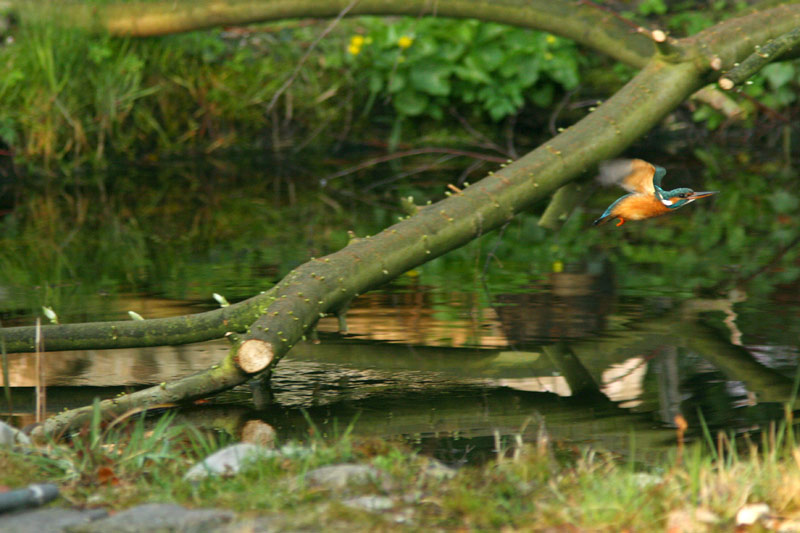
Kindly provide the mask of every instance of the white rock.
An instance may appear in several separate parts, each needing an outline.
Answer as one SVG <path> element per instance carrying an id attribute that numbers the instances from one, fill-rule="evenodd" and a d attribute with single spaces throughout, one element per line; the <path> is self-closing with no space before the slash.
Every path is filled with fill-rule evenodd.
<path id="1" fill-rule="evenodd" d="M 239 472 L 250 463 L 261 458 L 272 457 L 278 454 L 275 450 L 267 447 L 246 443 L 238 443 L 219 450 L 193 466 L 184 476 L 185 481 L 198 481 L 212 475 L 231 476 Z"/>
<path id="2" fill-rule="evenodd" d="M 372 466 L 360 464 L 351 464 L 347 463 L 318 468 L 307 473 L 305 477 L 310 484 L 331 489 L 344 489 L 353 484 L 363 484 L 371 481 L 386 482 L 386 477 L 384 473 Z"/>
<path id="3" fill-rule="evenodd" d="M 753 504 L 748 504 L 739 509 L 736 516 L 736 525 L 751 525 L 770 514 L 770 509 L 768 505 L 763 503 L 755 503 Z"/>
<path id="4" fill-rule="evenodd" d="M 390 497 L 380 496 L 368 495 L 366 496 L 357 497 L 342 501 L 343 505 L 353 508 L 373 512 L 382 512 L 394 508 L 394 502 Z"/>
<path id="5" fill-rule="evenodd" d="M 1 421 L 0 422 L 0 446 L 30 445 L 31 443 L 30 439 L 27 435 L 15 428 Z"/>

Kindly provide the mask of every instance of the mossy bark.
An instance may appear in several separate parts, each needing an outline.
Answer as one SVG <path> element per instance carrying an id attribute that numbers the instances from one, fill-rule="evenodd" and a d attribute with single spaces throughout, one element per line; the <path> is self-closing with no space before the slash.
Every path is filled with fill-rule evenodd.
<path id="1" fill-rule="evenodd" d="M 86 27 L 95 31 L 106 30 L 116 35 L 141 36 L 162 35 L 228 25 L 237 25 L 295 18 L 331 18 L 347 10 L 347 16 L 375 15 L 436 16 L 458 18 L 472 18 L 543 30 L 567 37 L 626 63 L 642 67 L 653 53 L 654 48 L 651 40 L 635 31 L 636 26 L 589 3 L 545 0 L 450 0 L 433 2 L 429 0 L 232 0 L 224 2 L 185 1 L 119 3 L 100 6 L 93 4 L 79 4 L 59 8 L 59 13 L 69 25 Z"/>

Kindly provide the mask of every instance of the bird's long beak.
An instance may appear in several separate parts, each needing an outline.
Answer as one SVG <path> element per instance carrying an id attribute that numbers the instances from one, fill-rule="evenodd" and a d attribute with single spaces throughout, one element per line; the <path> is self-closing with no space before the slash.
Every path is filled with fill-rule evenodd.
<path id="1" fill-rule="evenodd" d="M 695 192 L 690 195 L 687 199 L 694 200 L 706 197 L 711 196 L 718 193 L 720 191 L 703 191 L 701 192 Z"/>

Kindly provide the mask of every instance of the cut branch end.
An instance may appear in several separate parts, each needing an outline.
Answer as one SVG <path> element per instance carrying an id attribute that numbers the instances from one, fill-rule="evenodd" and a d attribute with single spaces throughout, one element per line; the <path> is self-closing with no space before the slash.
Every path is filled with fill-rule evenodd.
<path id="1" fill-rule="evenodd" d="M 253 374 L 263 371 L 271 364 L 275 357 L 275 354 L 272 345 L 268 342 L 257 339 L 249 339 L 241 344 L 234 359 L 237 366 L 246 373 Z"/>
<path id="2" fill-rule="evenodd" d="M 730 78 L 724 77 L 719 79 L 718 84 L 720 88 L 727 91 L 732 89 L 735 85 L 735 83 Z"/>

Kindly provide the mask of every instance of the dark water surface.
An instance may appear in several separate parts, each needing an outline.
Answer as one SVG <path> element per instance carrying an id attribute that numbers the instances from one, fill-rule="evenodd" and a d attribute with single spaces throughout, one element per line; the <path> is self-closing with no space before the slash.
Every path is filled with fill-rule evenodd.
<path id="1" fill-rule="evenodd" d="M 752 432 L 784 417 L 784 404 L 793 398 L 800 330 L 800 303 L 796 281 L 783 279 L 752 290 L 746 283 L 712 291 L 678 285 L 667 271 L 638 283 L 632 275 L 641 264 L 614 255 L 620 246 L 634 246 L 648 230 L 645 225 L 615 230 L 584 226 L 603 201 L 590 207 L 579 231 L 602 231 L 600 249 L 561 253 L 569 245 L 563 232 L 526 244 L 518 236 L 535 233 L 535 215 L 523 216 L 502 234 L 494 233 L 475 245 L 406 274 L 389 285 L 357 298 L 347 315 L 348 333 L 339 332 L 335 318 L 319 322 L 320 341 L 301 343 L 276 367 L 270 391 L 242 387 L 221 395 L 208 404 L 184 409 L 181 416 L 201 425 L 219 426 L 237 438 L 256 420 L 273 425 L 281 439 L 304 438 L 312 430 L 334 438 L 351 425 L 354 434 L 401 438 L 454 463 L 492 453 L 497 436 L 509 443 L 518 435 L 528 442 L 547 434 L 550 440 L 591 444 L 627 454 L 631 448 L 655 453 L 675 443 L 674 418 L 680 414 L 690 423 L 690 436 L 700 436 L 702 422 L 713 431 Z M 59 302 L 62 321 L 126 319 L 128 309 L 150 318 L 197 312 L 214 307 L 211 292 L 221 292 L 233 300 L 261 291 L 308 256 L 337 249 L 338 237 L 318 242 L 320 234 L 344 234 L 348 228 L 375 230 L 390 223 L 396 213 L 376 199 L 373 203 L 353 200 L 346 188 L 330 191 L 306 182 L 312 200 L 291 202 L 290 195 L 303 195 L 276 178 L 261 190 L 233 189 L 233 196 L 263 198 L 274 191 L 285 203 L 263 205 L 264 212 L 292 208 L 314 233 L 272 227 L 270 236 L 234 249 L 213 245 L 182 259 L 172 254 L 163 262 L 179 271 L 168 275 L 151 267 L 144 277 L 173 281 L 128 293 L 125 281 L 89 282 L 98 272 L 80 273 L 54 283 L 6 279 L 0 289 L 3 325 L 31 324 L 41 305 Z M 206 368 L 225 356 L 225 341 L 184 346 L 101 351 L 53 352 L 44 356 L 49 412 L 77 406 L 136 387 L 155 384 Z M 37 379 L 35 359 L 30 353 L 8 355 L 14 404 L 11 413 L 0 398 L 1 414 L 21 426 L 33 422 L 33 388 Z M 344 215 L 326 225 L 305 215 L 332 205 Z M 690 215 L 679 225 L 670 220 L 650 222 L 659 231 L 685 232 Z M 735 266 L 710 265 L 723 283 Z M 227 192 L 238 182 L 216 185 Z M 213 186 L 208 198 L 219 198 Z"/>

